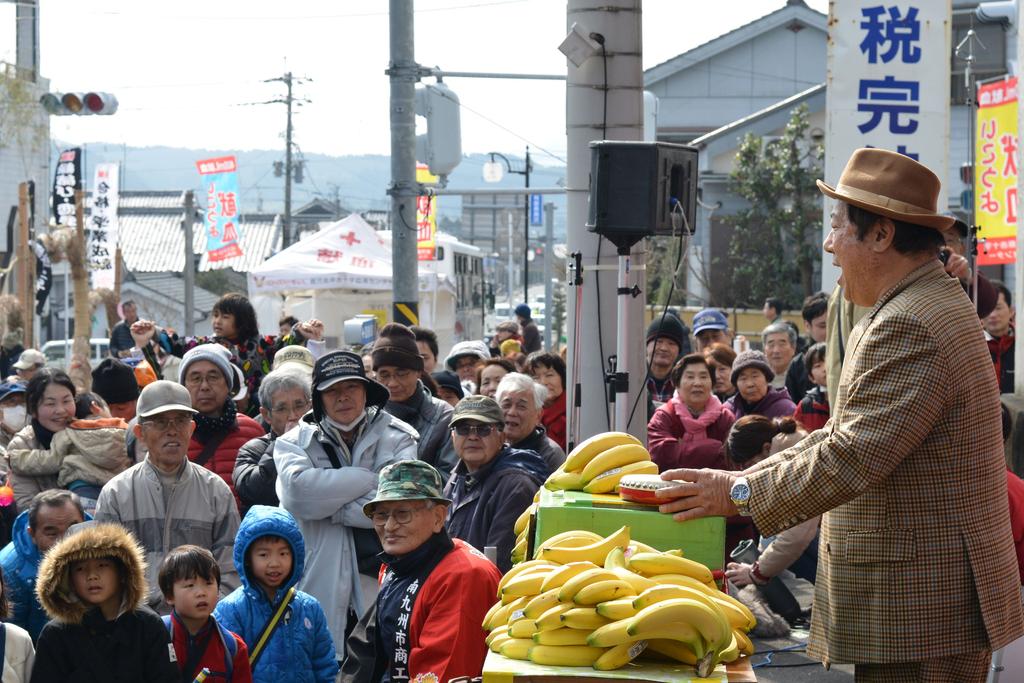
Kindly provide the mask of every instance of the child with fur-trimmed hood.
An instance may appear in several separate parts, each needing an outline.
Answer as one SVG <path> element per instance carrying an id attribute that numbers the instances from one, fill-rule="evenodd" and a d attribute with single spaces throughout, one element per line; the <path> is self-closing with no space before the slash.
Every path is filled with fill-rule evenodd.
<path id="1" fill-rule="evenodd" d="M 43 607 L 52 620 L 43 629 L 38 638 L 32 683 L 113 683 L 117 682 L 178 683 L 180 675 L 172 658 L 167 630 L 160 617 L 143 605 L 147 594 L 144 553 L 134 537 L 120 525 L 105 523 L 86 523 L 72 528 L 68 535 L 49 550 L 38 570 L 36 592 Z"/>

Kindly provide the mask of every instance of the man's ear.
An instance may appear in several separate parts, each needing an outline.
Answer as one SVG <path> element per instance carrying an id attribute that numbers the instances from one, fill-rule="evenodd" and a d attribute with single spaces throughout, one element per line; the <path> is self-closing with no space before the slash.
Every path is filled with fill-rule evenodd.
<path id="1" fill-rule="evenodd" d="M 892 220 L 884 216 L 879 218 L 872 227 L 868 239 L 873 251 L 880 253 L 888 249 L 891 245 L 894 238 L 896 229 Z"/>
<path id="2" fill-rule="evenodd" d="M 133 433 L 137 439 L 141 439 L 142 428 L 140 423 L 136 421 L 136 423 L 133 427 Z"/>

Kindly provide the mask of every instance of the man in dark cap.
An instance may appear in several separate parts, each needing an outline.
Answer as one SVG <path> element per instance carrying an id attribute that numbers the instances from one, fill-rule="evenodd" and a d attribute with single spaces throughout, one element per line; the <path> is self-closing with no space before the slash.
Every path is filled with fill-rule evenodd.
<path id="1" fill-rule="evenodd" d="M 462 399 L 465 395 L 461 382 L 458 376 L 448 370 L 435 372 L 431 376 L 438 385 L 438 397 L 453 407 Z"/>
<path id="2" fill-rule="evenodd" d="M 532 500 L 549 471 L 543 459 L 534 451 L 511 448 L 506 442 L 504 431 L 504 415 L 498 403 L 488 397 L 477 395 L 464 398 L 456 407 L 450 423 L 455 449 L 460 460 L 447 483 L 444 492 L 453 502 L 449 512 L 447 526 L 450 534 L 467 542 L 481 551 L 490 546 L 496 547 L 496 564 L 504 572 L 511 568 L 511 552 L 515 543 L 514 522 Z"/>
<path id="3" fill-rule="evenodd" d="M 522 349 L 524 353 L 529 354 L 536 351 L 540 351 L 542 347 L 541 339 L 538 327 L 532 318 L 532 311 L 528 304 L 520 303 L 514 310 L 515 315 L 521 329 L 522 343 Z"/>
<path id="4" fill-rule="evenodd" d="M 646 338 L 647 360 L 650 368 L 647 379 L 647 386 L 649 398 L 655 408 L 670 400 L 676 390 L 670 376 L 672 368 L 680 356 L 689 352 L 690 346 L 688 332 L 684 324 L 674 315 L 667 313 L 654 319 L 647 329 Z"/>
<path id="5" fill-rule="evenodd" d="M 417 457 L 415 430 L 383 409 L 389 397 L 386 387 L 366 377 L 361 356 L 347 351 L 332 351 L 316 361 L 312 381 L 312 412 L 304 416 L 297 427 L 275 440 L 274 461 L 278 473 L 277 492 L 282 506 L 296 518 L 306 542 L 307 554 L 303 589 L 318 599 L 324 608 L 339 660 L 344 658 L 346 633 L 366 607 L 363 591 L 373 592 L 380 563 L 376 555 L 381 549 L 374 533 L 375 551 L 362 544 L 373 527 L 362 508 L 376 496 L 378 474 L 387 464 Z M 360 571 L 370 574 L 361 578 L 368 584 L 361 588 Z"/>
<path id="6" fill-rule="evenodd" d="M 390 323 L 383 328 L 374 344 L 371 356 L 376 379 L 387 388 L 390 398 L 383 409 L 412 427 L 419 433 L 418 458 L 436 467 L 445 478 L 449 475 L 457 460 L 452 446 L 448 426 L 453 408 L 442 400 L 431 395 L 420 379 L 424 369 L 424 363 L 413 332 L 407 327 L 399 323 Z"/>
<path id="7" fill-rule="evenodd" d="M 123 362 L 115 358 L 104 358 L 92 372 L 92 390 L 107 402 L 112 417 L 122 418 L 128 422 L 136 416 L 136 405 L 139 395 L 139 389 L 134 370 Z"/>

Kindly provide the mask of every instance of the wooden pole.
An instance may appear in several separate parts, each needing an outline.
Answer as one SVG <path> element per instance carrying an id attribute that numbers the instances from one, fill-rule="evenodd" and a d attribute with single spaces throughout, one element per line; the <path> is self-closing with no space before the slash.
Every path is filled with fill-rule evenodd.
<path id="1" fill-rule="evenodd" d="M 91 319 L 89 300 L 88 272 L 86 266 L 86 244 L 84 226 L 84 192 L 78 189 L 75 194 L 75 206 L 76 220 L 75 233 L 71 241 L 67 254 L 71 268 L 74 296 L 74 337 L 72 349 L 72 361 L 69 367 L 69 374 L 77 387 L 84 391 L 89 391 L 91 387 L 90 347 Z"/>
<path id="2" fill-rule="evenodd" d="M 117 245 L 115 252 L 114 294 L 115 298 L 115 305 L 121 301 L 122 271 L 123 257 L 121 247 Z"/>
<path id="3" fill-rule="evenodd" d="M 22 310 L 22 322 L 24 333 L 24 339 L 23 344 L 26 349 L 34 347 L 33 332 L 34 328 L 33 319 L 35 298 L 34 283 L 34 259 L 30 244 L 29 202 L 28 183 L 19 183 L 19 222 L 18 253 L 19 265 L 18 294 Z"/>

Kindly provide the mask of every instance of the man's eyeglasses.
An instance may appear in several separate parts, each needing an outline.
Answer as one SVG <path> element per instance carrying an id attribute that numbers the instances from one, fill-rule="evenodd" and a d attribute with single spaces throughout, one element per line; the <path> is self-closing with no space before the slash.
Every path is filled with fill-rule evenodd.
<path id="1" fill-rule="evenodd" d="M 483 439 L 489 436 L 496 430 L 496 426 L 492 425 L 472 425 L 461 423 L 452 426 L 453 431 L 460 436 L 465 437 L 474 433 Z"/>
<path id="2" fill-rule="evenodd" d="M 410 369 L 399 369 L 395 371 L 378 371 L 376 377 L 379 382 L 387 384 L 393 380 L 402 381 L 406 380 L 416 372 Z"/>
<path id="3" fill-rule="evenodd" d="M 204 382 L 211 387 L 221 386 L 227 383 L 225 377 L 221 372 L 214 372 L 205 376 L 197 375 L 188 375 L 185 380 L 186 386 L 193 387 L 200 387 Z"/>
<path id="4" fill-rule="evenodd" d="M 405 525 L 411 522 L 417 512 L 426 509 L 425 507 L 418 507 L 418 508 L 394 510 L 390 512 L 380 511 L 373 512 L 370 516 L 372 522 L 375 526 L 382 527 L 386 525 L 389 519 L 393 519 L 398 525 Z"/>
<path id="5" fill-rule="evenodd" d="M 274 413 L 293 415 L 303 415 L 309 408 L 312 403 L 308 400 L 304 400 L 302 401 L 296 401 L 290 405 L 285 403 L 275 404 L 271 406 L 271 412 Z"/>
<path id="6" fill-rule="evenodd" d="M 174 418 L 155 418 L 143 420 L 142 424 L 151 426 L 159 431 L 164 432 L 172 428 L 176 431 L 180 431 L 186 428 L 192 422 L 192 418 L 188 417 L 178 417 Z"/>

